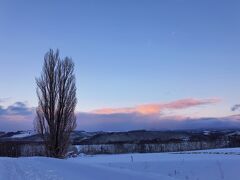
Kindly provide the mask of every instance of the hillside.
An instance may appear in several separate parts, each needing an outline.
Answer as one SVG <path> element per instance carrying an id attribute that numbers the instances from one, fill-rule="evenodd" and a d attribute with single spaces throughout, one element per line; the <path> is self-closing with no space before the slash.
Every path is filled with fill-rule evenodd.
<path id="1" fill-rule="evenodd" d="M 72 145 L 69 149 L 69 153 L 75 156 L 82 153 L 87 154 L 110 154 L 133 153 L 172 152 L 194 150 L 212 149 L 221 148 L 240 147 L 240 130 L 211 130 L 179 131 L 151 131 L 139 130 L 141 131 L 117 132 L 96 132 L 74 131 L 71 135 L 71 139 Z M 20 131 L 16 132 L 11 132 L 3 133 L 0 137 L 0 156 L 10 156 L 14 157 L 25 156 L 35 156 L 44 155 L 44 150 L 43 143 L 39 135 L 31 131 Z"/>

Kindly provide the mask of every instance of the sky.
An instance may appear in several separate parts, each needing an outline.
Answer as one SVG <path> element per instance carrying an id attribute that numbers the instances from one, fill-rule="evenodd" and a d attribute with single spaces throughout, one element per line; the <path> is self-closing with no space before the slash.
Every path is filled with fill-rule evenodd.
<path id="1" fill-rule="evenodd" d="M 238 115 L 238 109 L 231 111 L 233 106 L 240 103 L 240 20 L 240 0 L 204 0 L 200 1 L 184 0 L 101 0 L 74 0 L 64 1 L 50 0 L 34 1 L 0 0 L 0 130 L 16 130 L 32 128 L 37 103 L 35 78 L 40 76 L 44 55 L 50 48 L 59 49 L 61 57 L 70 56 L 75 64 L 75 73 L 77 81 L 77 92 L 78 104 L 76 110 L 78 121 L 78 129 L 89 130 L 93 131 L 98 130 L 115 131 L 141 129 L 153 129 L 172 128 L 174 123 L 175 128 L 187 128 L 192 126 L 192 121 L 197 128 L 206 118 L 214 118 L 214 122 L 204 123 L 204 127 L 214 127 L 224 121 L 226 128 L 232 123 L 232 116 Z"/>

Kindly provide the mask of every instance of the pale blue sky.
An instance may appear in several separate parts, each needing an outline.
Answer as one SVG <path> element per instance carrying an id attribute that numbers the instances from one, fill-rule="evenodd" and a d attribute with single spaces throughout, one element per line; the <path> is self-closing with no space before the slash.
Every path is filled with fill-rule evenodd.
<path id="1" fill-rule="evenodd" d="M 230 114 L 230 107 L 240 101 L 240 0 L 204 0 L 200 1 L 184 0 L 118 0 L 108 1 L 104 0 L 68 1 L 29 1 L 17 1 L 1 0 L 0 8 L 0 98 L 11 98 L 11 101 L 27 101 L 30 106 L 37 106 L 37 101 L 35 90 L 35 77 L 39 76 L 45 52 L 52 48 L 59 48 L 62 56 L 71 56 L 76 64 L 76 73 L 78 89 L 78 111 L 86 111 L 106 107 L 127 107 L 139 104 L 165 102 L 188 98 L 221 98 L 222 102 L 208 109 L 204 110 L 205 116 Z"/>

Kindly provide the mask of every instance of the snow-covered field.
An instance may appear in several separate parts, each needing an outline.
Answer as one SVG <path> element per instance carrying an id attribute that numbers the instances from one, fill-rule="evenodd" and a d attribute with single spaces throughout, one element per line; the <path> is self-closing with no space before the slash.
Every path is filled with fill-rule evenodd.
<path id="1" fill-rule="evenodd" d="M 17 134 L 10 137 L 11 138 L 22 138 L 31 136 L 37 134 L 33 131 L 29 130 L 30 131 L 22 131 Z"/>
<path id="2" fill-rule="evenodd" d="M 240 148 L 234 148 L 232 149 L 223 149 L 199 151 L 179 153 L 167 153 L 145 154 L 134 154 L 112 155 L 80 156 L 76 158 L 72 158 L 65 160 L 38 157 L 24 158 L 0 158 L 0 180 L 79 180 L 129 180 L 127 179 L 136 180 L 199 180 L 239 180 L 240 164 Z"/>

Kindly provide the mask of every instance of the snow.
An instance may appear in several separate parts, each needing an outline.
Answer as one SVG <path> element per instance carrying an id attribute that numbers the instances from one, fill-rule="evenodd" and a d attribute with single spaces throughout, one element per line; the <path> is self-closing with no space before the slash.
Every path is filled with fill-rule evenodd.
<path id="1" fill-rule="evenodd" d="M 212 132 L 210 131 L 204 131 L 203 133 L 204 135 L 208 135 Z"/>
<path id="2" fill-rule="evenodd" d="M 143 180 L 221 180 L 235 180 L 239 173 L 240 161 L 240 148 L 233 148 L 231 149 L 221 149 L 175 153 L 136 154 L 106 155 L 101 155 L 87 156 L 83 155 L 78 157 L 65 160 L 54 159 L 41 157 L 21 158 L 0 158 L 0 180 L 69 180 L 67 179 L 75 180 L 79 179 L 86 180 L 104 180 L 108 179 L 121 180 L 128 180 L 132 179 Z"/>
<path id="3" fill-rule="evenodd" d="M 30 136 L 37 134 L 36 133 L 32 131 L 21 131 L 20 134 L 17 134 L 10 137 L 13 138 L 24 138 Z"/>
<path id="4" fill-rule="evenodd" d="M 240 135 L 240 131 L 238 131 L 228 134 L 228 136 Z"/>
<path id="5" fill-rule="evenodd" d="M 205 153 L 214 154 L 227 154 L 225 155 L 230 154 L 240 155 L 240 148 L 227 148 L 225 149 L 216 149 L 206 150 L 192 151 L 184 152 L 187 153 L 203 153 L 207 154 Z"/>

